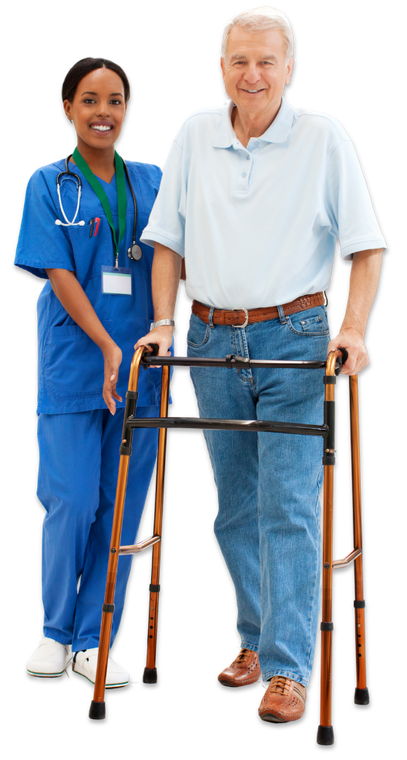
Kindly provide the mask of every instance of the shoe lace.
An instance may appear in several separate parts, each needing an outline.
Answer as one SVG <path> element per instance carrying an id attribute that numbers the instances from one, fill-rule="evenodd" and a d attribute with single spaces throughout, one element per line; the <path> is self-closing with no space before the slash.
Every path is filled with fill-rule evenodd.
<path id="1" fill-rule="evenodd" d="M 289 694 L 290 679 L 280 676 L 275 676 L 271 681 L 269 689 L 270 692 L 285 695 Z"/>
<path id="2" fill-rule="evenodd" d="M 249 655 L 250 650 L 246 649 L 242 649 L 237 657 L 235 662 L 243 662 Z"/>

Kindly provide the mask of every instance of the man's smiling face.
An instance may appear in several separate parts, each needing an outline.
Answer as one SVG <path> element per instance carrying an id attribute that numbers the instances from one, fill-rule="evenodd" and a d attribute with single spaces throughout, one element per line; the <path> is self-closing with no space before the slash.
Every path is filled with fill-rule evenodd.
<path id="1" fill-rule="evenodd" d="M 223 77 L 227 94 L 236 105 L 239 111 L 255 116 L 264 117 L 269 113 L 273 119 L 280 106 L 285 84 L 289 83 L 293 66 L 293 58 L 286 60 L 286 43 L 280 30 L 274 29 L 261 32 L 249 32 L 237 25 L 232 27 L 228 38 L 225 56 L 221 61 Z"/>

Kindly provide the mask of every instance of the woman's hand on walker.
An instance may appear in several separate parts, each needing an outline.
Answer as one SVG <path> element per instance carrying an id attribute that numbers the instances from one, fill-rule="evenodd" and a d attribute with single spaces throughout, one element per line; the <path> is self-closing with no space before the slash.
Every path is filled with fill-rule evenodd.
<path id="1" fill-rule="evenodd" d="M 103 397 L 109 411 L 114 415 L 116 411 L 116 404 L 114 399 L 122 402 L 122 398 L 117 394 L 116 389 L 119 373 L 119 369 L 122 359 L 122 350 L 113 342 L 103 351 L 104 361 L 104 374 Z"/>

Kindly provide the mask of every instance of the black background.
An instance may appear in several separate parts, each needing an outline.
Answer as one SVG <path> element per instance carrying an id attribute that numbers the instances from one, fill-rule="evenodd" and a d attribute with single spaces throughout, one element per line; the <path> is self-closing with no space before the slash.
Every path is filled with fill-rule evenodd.
<path id="1" fill-rule="evenodd" d="M 17 437 L 19 476 L 14 483 L 13 533 L 24 534 L 23 552 L 16 552 L 15 565 L 24 569 L 13 580 L 12 596 L 18 628 L 22 630 L 21 647 L 14 648 L 14 680 L 20 672 L 21 721 L 29 720 L 40 736 L 51 726 L 72 740 L 72 727 L 85 726 L 81 734 L 89 744 L 100 736 L 131 739 L 135 747 L 153 747 L 156 740 L 189 756 L 204 747 L 243 753 L 243 740 L 263 752 L 285 740 L 289 749 L 312 747 L 318 720 L 318 648 L 305 717 L 292 726 L 276 726 L 260 722 L 256 708 L 262 692 L 259 686 L 229 690 L 216 683 L 215 674 L 235 656 L 239 642 L 234 627 L 235 610 L 232 586 L 210 527 L 216 512 L 216 495 L 201 432 L 171 431 L 168 436 L 157 666 L 160 680 L 156 686 L 136 685 L 107 694 L 107 720 L 97 725 L 86 718 L 92 686 L 77 676 L 47 682 L 23 675 L 23 664 L 40 637 L 39 538 L 43 510 L 35 496 L 36 454 L 35 413 L 35 300 L 42 283 L 24 271 L 11 268 L 13 303 L 11 326 L 13 395 L 20 417 L 10 416 L 8 457 L 16 464 L 14 443 Z M 387 621 L 386 585 L 394 578 L 394 564 L 383 556 L 391 544 L 396 496 L 400 434 L 396 426 L 398 378 L 393 324 L 402 289 L 395 290 L 395 228 L 392 211 L 397 205 L 393 185 L 398 162 L 393 145 L 394 77 L 390 25 L 385 17 L 359 11 L 348 18 L 339 5 L 287 3 L 283 7 L 293 23 L 296 42 L 294 74 L 285 94 L 290 103 L 330 112 L 339 118 L 356 145 L 383 232 L 389 244 L 377 299 L 372 311 L 366 340 L 372 363 L 360 376 L 365 580 L 368 641 L 368 677 L 372 695 L 370 707 L 353 706 L 354 662 L 351 567 L 334 575 L 334 723 L 338 748 L 361 748 L 371 735 L 386 737 L 383 715 L 391 636 Z M 17 57 L 11 84 L 19 93 L 11 124 L 23 124 L 23 130 L 8 131 L 13 157 L 13 180 L 7 215 L 12 249 L 18 227 L 25 182 L 37 165 L 64 156 L 75 144 L 73 129 L 64 118 L 59 97 L 63 77 L 72 64 L 85 55 L 101 55 L 118 61 L 129 75 L 132 94 L 126 121 L 117 147 L 122 156 L 159 163 L 162 168 L 173 137 L 186 116 L 199 106 L 222 104 L 225 96 L 218 63 L 221 30 L 228 17 L 240 7 L 233 2 L 202 7 L 196 15 L 168 8 L 122 13 L 117 27 L 108 16 L 102 24 L 61 25 L 60 29 L 36 27 L 27 35 L 23 53 Z M 150 570 L 150 551 L 135 557 L 122 624 L 111 654 L 140 681 L 146 643 L 147 588 Z M 338 379 L 338 423 L 334 557 L 345 554 L 353 546 L 349 476 L 347 378 Z M 336 256 L 328 299 L 332 335 L 336 333 L 344 311 L 349 265 Z M 186 370 L 175 370 L 172 413 L 194 414 L 197 408 Z M 177 306 L 176 352 L 184 354 L 189 302 L 181 283 Z M 152 532 L 153 483 L 139 536 Z M 52 37 L 52 51 L 45 42 Z"/>

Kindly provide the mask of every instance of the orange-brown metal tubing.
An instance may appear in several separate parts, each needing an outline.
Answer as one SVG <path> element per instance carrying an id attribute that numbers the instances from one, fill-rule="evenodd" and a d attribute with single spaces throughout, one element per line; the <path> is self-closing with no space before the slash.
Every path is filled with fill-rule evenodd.
<path id="1" fill-rule="evenodd" d="M 359 421 L 358 398 L 358 379 L 356 375 L 349 377 L 350 385 L 350 405 L 351 439 L 353 508 L 354 546 L 362 549 L 361 489 L 360 465 Z M 355 608 L 355 636 L 357 689 L 366 689 L 365 629 L 365 610 Z M 355 559 L 354 567 L 355 589 L 355 601 L 364 601 L 363 586 L 363 559 L 361 555 Z"/>
<path id="2" fill-rule="evenodd" d="M 110 549 L 105 595 L 105 604 L 114 604 L 114 599 L 120 543 L 120 539 L 122 526 L 129 460 L 129 456 L 121 456 L 120 459 L 114 516 Z M 103 702 L 111 634 L 112 622 L 113 617 L 112 613 L 102 612 L 102 619 L 100 636 L 96 680 L 95 678 L 94 702 Z"/>
<path id="3" fill-rule="evenodd" d="M 121 455 L 120 459 L 113 520 L 109 558 L 104 603 L 113 606 L 114 600 L 122 526 L 129 464 L 129 456 Z M 104 701 L 104 694 L 112 625 L 113 613 L 103 611 L 102 616 L 99 645 L 98 659 L 93 701 L 101 703 Z M 140 363 L 145 348 L 141 347 L 134 354 L 131 365 L 128 390 L 137 391 Z"/>
<path id="4" fill-rule="evenodd" d="M 332 622 L 332 567 L 333 545 L 333 465 L 324 465 L 324 499 L 323 522 L 323 548 L 322 555 L 323 559 L 322 578 L 322 622 Z M 331 699 L 332 687 L 331 680 L 332 658 L 332 631 L 321 631 L 321 697 L 320 726 L 331 726 Z"/>
<path id="5" fill-rule="evenodd" d="M 333 554 L 333 499 L 334 465 L 324 465 L 323 532 L 322 563 L 322 622 L 332 623 L 332 576 Z M 331 707 L 332 685 L 331 677 L 332 669 L 332 631 L 321 631 L 321 691 L 320 726 L 331 726 Z M 327 377 L 335 374 L 336 359 L 343 354 L 337 350 L 330 353 L 327 358 L 326 371 Z M 335 401 L 335 384 L 326 384 L 325 389 L 325 401 Z"/>
<path id="6" fill-rule="evenodd" d="M 157 462 L 155 511 L 154 524 L 154 535 L 162 536 L 164 484 L 167 429 L 160 427 L 159 432 Z M 159 591 L 150 591 L 146 668 L 151 670 L 155 669 L 157 637 L 158 613 Z M 162 375 L 160 417 L 168 417 L 169 390 L 170 366 L 162 366 Z M 160 579 L 161 541 L 153 546 L 152 557 L 152 563 L 151 586 L 159 586 Z"/>

